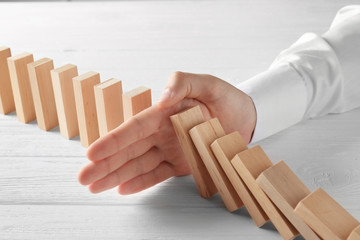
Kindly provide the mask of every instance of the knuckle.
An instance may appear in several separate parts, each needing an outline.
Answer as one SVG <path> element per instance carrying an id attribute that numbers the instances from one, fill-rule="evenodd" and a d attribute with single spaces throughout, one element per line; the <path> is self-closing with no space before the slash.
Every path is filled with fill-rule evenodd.
<path id="1" fill-rule="evenodd" d="M 112 140 L 113 145 L 115 145 L 117 149 L 116 152 L 119 151 L 119 143 L 118 138 L 114 132 L 110 132 L 109 135 Z"/>
<path id="2" fill-rule="evenodd" d="M 135 170 L 136 174 L 141 175 L 145 173 L 145 168 L 144 164 L 145 164 L 143 160 L 139 160 L 141 161 L 137 161 L 135 165 Z"/>
<path id="3" fill-rule="evenodd" d="M 132 159 L 136 156 L 136 152 L 134 147 L 135 146 L 131 145 L 126 149 L 126 160 L 128 161 Z"/>
<path id="4" fill-rule="evenodd" d="M 143 124 L 141 120 L 136 116 L 132 117 L 132 119 L 134 123 L 134 131 L 136 134 L 137 139 L 143 139 L 145 136 L 145 134 L 143 130 Z"/>
<path id="5" fill-rule="evenodd" d="M 182 83 L 186 78 L 186 73 L 178 71 L 174 72 L 171 76 L 169 80 L 168 85 L 169 86 L 171 87 L 176 86 Z"/>
<path id="6" fill-rule="evenodd" d="M 177 71 L 173 73 L 171 77 L 171 78 L 176 80 L 179 79 L 183 79 L 185 74 L 186 73 L 179 71 Z"/>

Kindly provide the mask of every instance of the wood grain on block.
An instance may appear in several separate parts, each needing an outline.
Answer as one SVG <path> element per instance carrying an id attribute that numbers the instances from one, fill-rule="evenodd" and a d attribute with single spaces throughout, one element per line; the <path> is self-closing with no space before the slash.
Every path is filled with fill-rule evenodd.
<path id="1" fill-rule="evenodd" d="M 91 71 L 89 72 L 73 78 L 74 90 L 76 106 L 78 121 L 79 125 L 80 139 L 81 143 L 84 147 L 88 147 L 94 141 L 99 138 L 99 132 L 95 101 L 94 86 L 100 83 L 100 74 L 95 72 Z"/>
<path id="2" fill-rule="evenodd" d="M 200 124 L 192 128 L 189 133 L 202 159 L 214 182 L 216 187 L 222 198 L 227 209 L 232 212 L 238 209 L 244 205 L 228 178 L 221 166 L 214 155 L 211 149 L 210 145 L 217 139 L 225 135 L 225 132 L 222 127 L 218 119 L 215 118 Z"/>
<path id="3" fill-rule="evenodd" d="M 236 191 L 240 198 L 243 202 L 250 215 L 257 226 L 261 226 L 266 223 L 269 219 L 264 211 L 248 188 L 243 181 L 232 165 L 231 160 L 236 154 L 248 149 L 244 141 L 239 132 L 234 132 L 232 133 L 221 137 L 216 140 L 211 144 L 211 148 L 213 152 L 225 173 L 234 187 Z"/>
<path id="4" fill-rule="evenodd" d="M 235 155 L 236 156 L 231 160 L 232 164 L 261 206 L 279 232 L 281 236 L 285 239 L 291 239 L 298 235 L 298 231 L 294 227 L 285 217 L 275 205 L 271 201 L 269 198 L 256 182 L 256 178 L 265 170 L 273 166 L 272 162 L 270 160 L 259 145 Z"/>
<path id="5" fill-rule="evenodd" d="M 19 121 L 26 123 L 30 122 L 36 119 L 36 116 L 31 88 L 27 66 L 27 64 L 33 62 L 33 55 L 29 53 L 24 52 L 24 53 L 14 56 L 8 58 L 8 64 L 11 82 L 13 93 L 16 111 L 17 116 Z"/>
<path id="6" fill-rule="evenodd" d="M 295 211 L 322 239 L 346 240 L 354 229 L 360 224 L 357 220 L 338 203 L 330 196 L 323 190 L 319 188 L 300 201 L 296 208 L 295 207 Z"/>
<path id="7" fill-rule="evenodd" d="M 124 93 L 123 95 L 123 99 L 124 119 L 125 121 L 131 117 L 144 110 L 152 105 L 151 98 L 151 89 L 142 86 L 137 88 L 130 91 Z"/>
<path id="8" fill-rule="evenodd" d="M 6 47 L 0 47 L 0 113 L 5 114 L 15 111 L 15 105 L 13 93 L 11 85 L 10 75 L 9 70 L 7 58 L 11 56 L 11 52 L 10 48 Z"/>
<path id="9" fill-rule="evenodd" d="M 36 115 L 37 120 L 39 128 L 46 131 L 58 126 L 58 120 L 53 89 L 50 70 L 54 69 L 53 60 L 47 58 L 43 58 L 39 60 L 28 64 L 28 68 L 29 76 L 32 92 Z"/>
<path id="10" fill-rule="evenodd" d="M 186 110 L 170 117 L 173 126 L 186 160 L 192 173 L 194 179 L 200 194 L 203 198 L 208 198 L 212 196 L 217 193 L 217 190 L 214 183 L 199 154 L 194 144 L 193 143 L 189 134 L 190 129 L 201 123 L 205 121 L 199 105 L 194 107 Z"/>
<path id="11" fill-rule="evenodd" d="M 124 120 L 122 94 L 123 93 L 121 80 L 115 79 L 113 78 L 99 84 L 94 87 L 96 104 L 97 113 L 99 128 L 100 136 L 103 136 L 113 129 L 117 127 L 124 122 Z"/>
<path id="12" fill-rule="evenodd" d="M 298 203 L 304 198 L 311 193 L 310 191 L 303 183 L 287 165 L 283 160 L 275 165 L 263 171 L 257 179 L 257 182 L 259 185 L 272 201 L 280 210 L 299 232 L 305 239 L 311 239 L 318 240 L 320 239 L 308 225 L 296 214 L 295 214 L 294 210 Z"/>
<path id="13" fill-rule="evenodd" d="M 347 240 L 360 240 L 360 225 L 354 229 L 351 233 Z"/>
<path id="14" fill-rule="evenodd" d="M 54 92 L 55 100 L 59 122 L 59 126 L 61 135 L 66 138 L 69 139 L 79 135 L 79 131 L 75 100 L 73 82 L 73 78 L 78 75 L 78 71 L 76 65 L 68 64 L 61 67 L 55 69 L 51 71 L 51 74 Z"/>

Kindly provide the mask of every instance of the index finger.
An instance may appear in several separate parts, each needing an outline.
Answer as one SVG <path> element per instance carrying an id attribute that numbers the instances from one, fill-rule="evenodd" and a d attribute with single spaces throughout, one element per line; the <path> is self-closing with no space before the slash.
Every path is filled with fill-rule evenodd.
<path id="1" fill-rule="evenodd" d="M 88 148 L 87 152 L 87 156 L 90 160 L 94 161 L 98 161 L 113 155 L 114 154 L 132 144 L 151 135 L 157 131 L 160 125 L 162 118 L 162 113 L 158 109 L 157 104 L 144 110 L 128 120 L 118 127 L 111 131 L 103 137 L 98 139 Z"/>

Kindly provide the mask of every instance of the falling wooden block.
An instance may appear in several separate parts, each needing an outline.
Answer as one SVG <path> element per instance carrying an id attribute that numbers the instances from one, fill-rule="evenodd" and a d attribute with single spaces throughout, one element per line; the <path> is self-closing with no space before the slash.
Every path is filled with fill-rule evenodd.
<path id="1" fill-rule="evenodd" d="M 300 201 L 295 210 L 296 214 L 298 214 L 320 237 L 324 239 L 341 240 L 346 240 L 354 229 L 359 226 L 360 223 L 338 203 L 330 196 L 323 190 L 319 188 Z"/>
<path id="2" fill-rule="evenodd" d="M 360 240 L 360 224 L 358 227 L 354 229 L 350 235 L 347 240 Z"/>
<path id="3" fill-rule="evenodd" d="M 295 208 L 300 201 L 308 195 L 310 194 L 310 191 L 295 174 L 286 164 L 283 160 L 275 165 L 263 171 L 257 179 L 257 182 L 259 185 L 272 201 L 281 211 L 285 216 L 293 225 L 305 239 L 320 239 L 313 231 L 294 211 Z"/>
<path id="4" fill-rule="evenodd" d="M 17 116 L 19 121 L 26 123 L 30 122 L 36 119 L 36 117 L 33 99 L 27 66 L 29 63 L 33 62 L 33 55 L 27 52 L 14 56 L 8 58 L 8 64 L 11 82 L 13 93 L 16 111 Z"/>
<path id="5" fill-rule="evenodd" d="M 235 132 L 221 137 L 216 140 L 211 144 L 211 148 L 218 161 L 235 189 L 240 198 L 243 202 L 250 215 L 257 226 L 261 226 L 266 223 L 269 219 L 268 217 L 255 198 L 231 164 L 231 160 L 236 154 L 248 149 L 244 141 L 239 132 Z"/>
<path id="6" fill-rule="evenodd" d="M 68 64 L 56 69 L 51 71 L 51 76 L 53 85 L 55 100 L 59 122 L 59 126 L 61 135 L 66 138 L 70 139 L 78 135 L 79 135 L 79 130 L 76 109 L 74 92 L 73 81 L 74 77 L 78 76 L 78 71 L 76 65 Z"/>
<path id="7" fill-rule="evenodd" d="M 121 80 L 118 80 L 113 78 L 99 84 L 94 87 L 96 104 L 97 113 L 99 128 L 100 136 L 104 136 L 110 131 L 118 126 L 124 122 L 123 106 L 122 95 L 123 90 L 122 89 L 122 84 Z"/>
<path id="8" fill-rule="evenodd" d="M 9 71 L 7 58 L 11 56 L 11 53 L 10 48 L 6 47 L 0 47 L 0 100 L 0 113 L 5 114 L 15 111 L 15 105 L 13 93 L 11 85 L 10 75 Z"/>
<path id="9" fill-rule="evenodd" d="M 94 86 L 100 83 L 100 74 L 95 72 L 91 71 L 89 72 L 73 78 L 74 90 L 76 106 L 78 120 L 79 126 L 80 138 L 81 144 L 85 147 L 87 147 L 99 137 L 99 132 L 95 101 Z"/>
<path id="10" fill-rule="evenodd" d="M 272 162 L 270 160 L 259 145 L 235 155 L 236 156 L 231 160 L 232 164 L 261 206 L 279 232 L 281 236 L 285 239 L 291 239 L 298 235 L 298 232 L 273 203 L 256 182 L 256 178 L 265 170 L 273 166 Z"/>
<path id="11" fill-rule="evenodd" d="M 211 150 L 210 146 L 216 139 L 226 135 L 220 123 L 217 118 L 215 118 L 200 124 L 192 128 L 189 133 L 197 149 L 217 188 L 223 200 L 225 205 L 230 212 L 232 212 L 238 209 L 243 206 L 243 204 L 240 198 L 214 155 Z"/>
<path id="12" fill-rule="evenodd" d="M 189 134 L 189 130 L 195 126 L 205 121 L 199 105 L 194 107 L 186 110 L 170 117 L 173 126 L 181 147 L 184 153 L 185 157 L 193 176 L 200 194 L 204 198 L 208 198 L 212 196 L 217 193 L 217 190 L 214 183 L 201 158 L 193 143 Z"/>
<path id="13" fill-rule="evenodd" d="M 131 117 L 144 110 L 152 105 L 151 100 L 151 89 L 144 87 L 139 87 L 135 89 L 134 89 L 123 94 L 123 101 L 124 119 L 125 121 Z"/>
<path id="14" fill-rule="evenodd" d="M 58 126 L 58 120 L 53 89 L 50 70 L 54 69 L 53 60 L 47 58 L 43 58 L 39 60 L 28 64 L 28 68 L 29 76 L 32 92 L 36 115 L 37 120 L 39 128 L 47 131 L 57 126 Z"/>

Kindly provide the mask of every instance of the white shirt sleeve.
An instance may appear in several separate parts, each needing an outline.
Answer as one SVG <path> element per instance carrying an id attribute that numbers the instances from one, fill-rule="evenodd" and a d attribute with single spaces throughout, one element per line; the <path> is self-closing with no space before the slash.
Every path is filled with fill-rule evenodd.
<path id="1" fill-rule="evenodd" d="M 341 9 L 337 14 L 329 30 L 321 36 L 311 33 L 304 34 L 300 39 L 287 49 L 282 51 L 268 70 L 236 86 L 249 95 L 253 100 L 257 113 L 257 121 L 252 142 L 258 141 L 293 125 L 304 119 L 312 118 L 332 113 L 340 113 L 351 110 L 360 106 L 360 5 L 358 6 L 348 6 Z"/>

